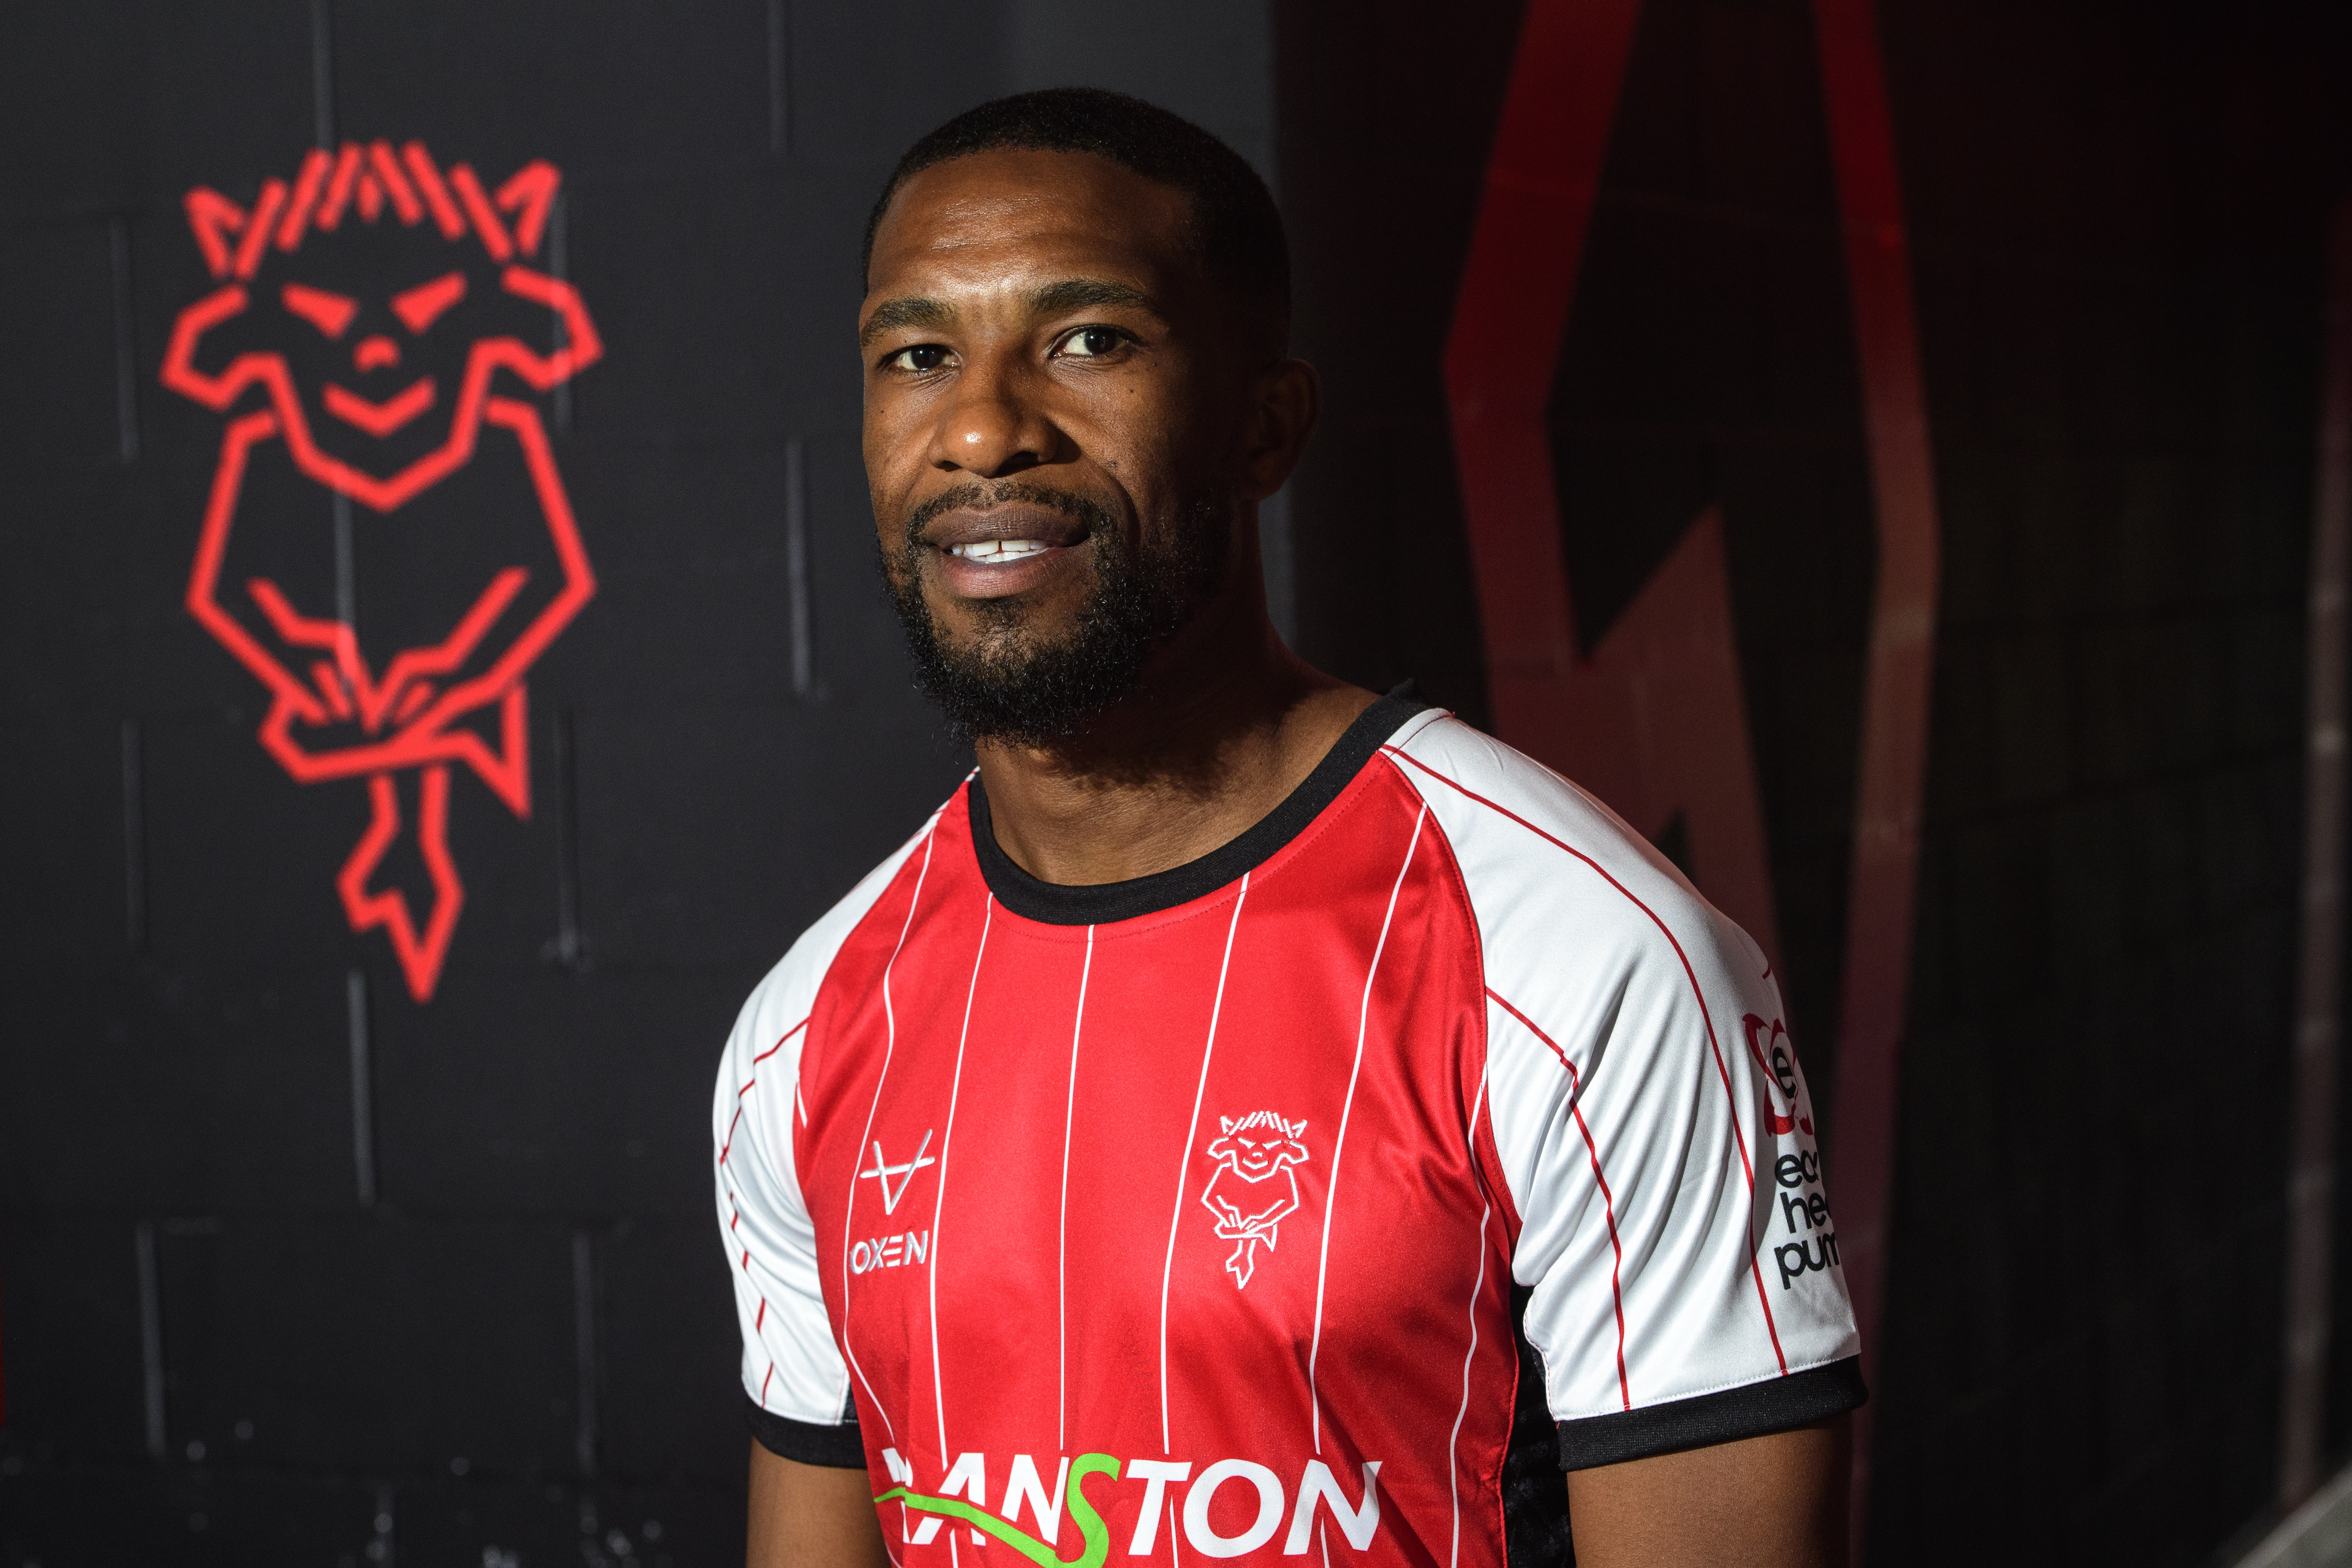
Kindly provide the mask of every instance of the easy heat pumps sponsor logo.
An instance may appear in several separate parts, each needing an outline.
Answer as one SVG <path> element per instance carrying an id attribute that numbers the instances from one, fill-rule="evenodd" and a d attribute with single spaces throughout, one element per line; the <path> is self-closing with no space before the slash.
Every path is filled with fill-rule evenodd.
<path id="1" fill-rule="evenodd" d="M 902 1506 L 901 1541 L 908 1545 L 929 1545 L 956 1520 L 970 1527 L 975 1545 L 993 1537 L 1045 1568 L 1098 1568 L 1114 1555 L 1148 1558 L 1157 1549 L 1163 1521 L 1181 1531 L 1187 1544 L 1202 1556 L 1225 1560 L 1256 1552 L 1280 1539 L 1281 1554 L 1304 1557 L 1319 1535 L 1328 1548 L 1334 1534 L 1357 1552 L 1370 1549 L 1380 1525 L 1379 1460 L 1364 1461 L 1353 1499 L 1324 1460 L 1307 1459 L 1292 1485 L 1273 1467 L 1244 1458 L 1221 1458 L 1195 1471 L 1192 1461 L 1145 1458 L 1122 1462 L 1101 1452 L 1056 1459 L 1050 1492 L 1039 1463 L 1028 1453 L 1011 1455 L 996 1511 L 990 1510 L 990 1461 L 985 1452 L 964 1452 L 949 1467 L 935 1493 L 917 1490 L 912 1464 L 894 1448 L 882 1450 L 894 1486 L 875 1500 Z M 1124 1542 L 1116 1541 L 1101 1510 L 1121 1508 L 1120 1487 L 1138 1487 L 1136 1522 Z M 1076 1556 L 1063 1556 L 1059 1542 L 1066 1513 L 1078 1538 Z M 1090 1496 L 1086 1483 L 1099 1476 Z"/>

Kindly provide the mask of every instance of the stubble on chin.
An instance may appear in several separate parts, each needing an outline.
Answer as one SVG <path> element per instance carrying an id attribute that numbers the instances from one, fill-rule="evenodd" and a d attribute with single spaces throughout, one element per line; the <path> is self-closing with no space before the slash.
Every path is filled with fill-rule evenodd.
<path id="1" fill-rule="evenodd" d="M 908 530 L 900 549 L 884 553 L 884 577 L 915 663 L 915 682 L 939 707 L 959 739 L 1045 748 L 1076 736 L 1086 723 L 1135 689 L 1151 652 L 1180 630 L 1221 583 L 1227 555 L 1223 530 L 1205 506 L 1194 509 L 1175 542 L 1157 549 L 1131 550 L 1108 518 L 1089 518 L 1091 581 L 1066 627 L 1055 635 L 1040 629 L 1047 606 L 1034 595 L 1017 595 L 960 603 L 971 629 L 956 633 L 941 624 L 924 591 L 925 548 L 919 536 L 921 519 Z"/>

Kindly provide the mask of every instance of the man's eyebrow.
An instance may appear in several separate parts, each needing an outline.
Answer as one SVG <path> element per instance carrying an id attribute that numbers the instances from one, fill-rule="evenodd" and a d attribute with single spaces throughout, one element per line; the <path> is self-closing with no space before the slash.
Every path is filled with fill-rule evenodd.
<path id="1" fill-rule="evenodd" d="M 943 301 L 927 297 L 906 297 L 887 301 L 876 309 L 860 331 L 858 342 L 862 349 L 882 333 L 904 328 L 936 328 L 952 325 L 956 318 L 954 307 Z"/>
<path id="2" fill-rule="evenodd" d="M 1031 296 L 1030 304 L 1034 314 L 1049 315 L 1097 306 L 1135 306 L 1156 310 L 1157 305 L 1149 294 L 1129 284 L 1108 279 L 1072 279 L 1047 285 Z"/>

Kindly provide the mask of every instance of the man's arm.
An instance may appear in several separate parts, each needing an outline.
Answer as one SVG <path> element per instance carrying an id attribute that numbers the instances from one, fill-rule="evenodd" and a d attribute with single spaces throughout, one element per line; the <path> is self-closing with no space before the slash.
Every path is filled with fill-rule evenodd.
<path id="1" fill-rule="evenodd" d="M 888 1563 L 866 1469 L 807 1465 L 776 1456 L 755 1440 L 751 1446 L 749 1522 L 747 1568 L 887 1568 Z"/>
<path id="2" fill-rule="evenodd" d="M 1578 1568 L 1711 1568 L 1717 1564 L 1756 1568 L 1843 1568 L 1847 1561 L 1847 1491 L 1851 1447 L 1850 1417 L 1843 1415 L 1793 1430 L 1568 1473 L 1570 1511 Z"/>

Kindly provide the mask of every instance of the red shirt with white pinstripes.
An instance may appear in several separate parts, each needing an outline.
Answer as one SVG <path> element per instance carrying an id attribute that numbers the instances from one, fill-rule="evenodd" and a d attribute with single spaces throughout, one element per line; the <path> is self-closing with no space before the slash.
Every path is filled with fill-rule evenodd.
<path id="1" fill-rule="evenodd" d="M 1780 1428 L 1858 1404 L 1854 1340 L 1803 1088 L 1763 955 L 1606 809 L 1532 763 L 1444 715 L 1388 699 L 1368 712 L 1288 804 L 1236 843 L 1186 868 L 1107 889 L 1059 889 L 1030 879 L 996 849 L 975 784 L 803 938 L 745 1007 L 719 1087 L 714 1141 L 757 1432 L 788 1456 L 840 1463 L 852 1423 L 900 1562 L 1045 1550 L 1076 1562 L 1092 1515 L 1110 1559 L 1299 1555 L 1454 1563 L 1505 1561 L 1503 1473 L 1527 1343 L 1563 1465 L 1593 1464 Z"/>

